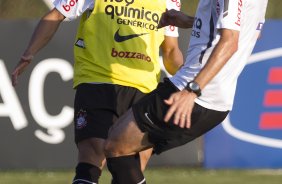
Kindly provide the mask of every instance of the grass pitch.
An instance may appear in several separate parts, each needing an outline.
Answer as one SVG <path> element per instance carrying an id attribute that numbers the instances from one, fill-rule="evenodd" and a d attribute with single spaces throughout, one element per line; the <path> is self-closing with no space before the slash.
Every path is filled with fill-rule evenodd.
<path id="1" fill-rule="evenodd" d="M 282 184 L 282 170 L 207 170 L 203 169 L 181 168 L 149 168 L 145 173 L 146 179 L 148 184 L 164 184 L 162 183 L 171 184 L 227 184 L 225 183 L 232 184 Z M 0 171 L 0 183 L 3 184 L 47 184 L 71 184 L 72 179 L 73 175 L 73 171 Z M 101 177 L 100 184 L 110 184 L 110 180 L 111 176 L 107 170 L 104 171 Z"/>

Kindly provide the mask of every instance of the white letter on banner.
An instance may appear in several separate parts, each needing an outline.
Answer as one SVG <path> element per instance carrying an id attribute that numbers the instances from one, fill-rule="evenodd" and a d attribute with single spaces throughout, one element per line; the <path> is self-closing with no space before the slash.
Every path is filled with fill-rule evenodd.
<path id="1" fill-rule="evenodd" d="M 68 61 L 60 59 L 56 59 L 52 58 L 53 59 L 47 59 L 40 62 L 34 69 L 32 73 L 30 78 L 29 89 L 29 100 L 31 112 L 34 118 L 38 124 L 42 127 L 47 129 L 47 134 L 40 130 L 35 130 L 35 135 L 41 140 L 47 143 L 54 144 L 58 144 L 62 142 L 65 138 L 65 134 L 62 129 L 68 126 L 72 122 L 73 118 L 73 108 L 66 106 L 63 107 L 61 113 L 56 116 L 51 116 L 46 110 L 44 102 L 44 83 L 47 76 L 50 72 L 56 72 L 60 74 L 64 82 L 72 79 L 73 75 L 73 69 L 71 65 Z"/>
<path id="2" fill-rule="evenodd" d="M 16 131 L 24 128 L 28 125 L 28 123 L 24 113 L 17 95 L 13 87 L 7 71 L 3 60 L 0 60 L 0 93 L 4 104 L 0 104 L 0 116 L 9 116 L 13 125 Z"/>

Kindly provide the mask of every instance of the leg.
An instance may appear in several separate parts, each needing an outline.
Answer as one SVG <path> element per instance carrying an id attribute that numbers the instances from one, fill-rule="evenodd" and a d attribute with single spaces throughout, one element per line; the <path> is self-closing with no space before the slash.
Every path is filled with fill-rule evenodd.
<path id="1" fill-rule="evenodd" d="M 104 139 L 96 138 L 90 138 L 79 142 L 77 146 L 78 146 L 78 164 L 76 168 L 76 175 L 73 181 L 73 184 L 76 184 L 76 182 L 80 183 L 85 182 L 93 182 L 98 183 L 99 178 L 101 174 L 101 171 L 105 163 L 105 156 L 103 152 L 103 145 L 105 140 Z"/>
<path id="2" fill-rule="evenodd" d="M 151 147 L 150 149 L 149 149 L 139 152 L 140 157 L 140 161 L 141 167 L 142 172 L 144 172 L 145 169 L 150 158 L 152 154 L 153 150 Z"/>
<path id="3" fill-rule="evenodd" d="M 80 176 L 87 178 L 92 182 L 98 183 L 97 182 L 105 162 L 104 149 L 104 142 L 108 135 L 109 129 L 120 116 L 125 113 L 132 103 L 139 99 L 144 95 L 135 89 L 124 87 L 103 84 L 99 85 L 89 84 L 82 84 L 77 89 L 75 100 L 75 117 L 74 121 L 75 123 L 75 140 L 77 144 L 79 153 L 79 163 L 76 170 L 76 180 Z M 146 161 L 141 164 L 145 166 Z"/>
<path id="4" fill-rule="evenodd" d="M 150 158 L 152 154 L 153 149 L 151 148 L 140 152 L 139 154 L 140 158 L 140 164 L 141 170 L 143 173 L 145 169 Z M 119 184 L 113 180 L 112 179 L 112 183 L 110 184 Z M 137 156 L 137 160 L 138 162 L 138 158 Z"/>
<path id="5" fill-rule="evenodd" d="M 87 177 L 89 181 L 98 182 L 98 179 L 105 164 L 106 159 L 104 153 L 101 151 L 103 147 L 105 140 L 103 139 L 94 138 L 90 138 L 90 139 L 85 140 L 78 143 L 78 163 L 79 163 L 76 170 L 76 176 L 74 180 L 74 181 L 80 178 L 84 181 Z M 142 172 L 144 171 L 152 153 L 152 149 L 146 149 L 148 150 L 141 151 L 140 154 L 140 163 Z M 84 169 L 80 169 L 80 165 L 85 166 L 89 168 Z M 81 172 L 80 170 L 85 170 Z M 114 184 L 115 182 L 111 183 Z"/>
<path id="6" fill-rule="evenodd" d="M 105 156 L 103 151 L 103 147 L 105 140 L 100 138 L 91 138 L 82 141 L 78 143 L 78 152 L 79 150 L 78 157 L 78 161 L 81 162 L 91 163 L 91 164 L 95 165 L 101 169 L 102 169 L 105 163 Z"/>
<path id="7" fill-rule="evenodd" d="M 121 184 L 138 184 L 136 183 L 145 184 L 146 182 L 141 170 L 139 156 L 138 152 L 152 147 L 152 144 L 148 140 L 147 134 L 140 131 L 136 123 L 133 115 L 132 110 L 130 110 L 118 120 L 109 131 L 109 136 L 105 143 L 105 153 L 108 159 L 107 160 L 108 168 L 112 175 L 116 183 Z"/>
<path id="8" fill-rule="evenodd" d="M 107 158 L 114 157 L 130 155 L 134 155 L 139 152 L 153 147 L 153 145 L 149 142 L 147 134 L 142 132 L 141 131 L 137 125 L 132 111 L 131 109 L 123 115 L 111 128 L 109 132 L 108 138 L 105 143 L 105 154 Z"/>

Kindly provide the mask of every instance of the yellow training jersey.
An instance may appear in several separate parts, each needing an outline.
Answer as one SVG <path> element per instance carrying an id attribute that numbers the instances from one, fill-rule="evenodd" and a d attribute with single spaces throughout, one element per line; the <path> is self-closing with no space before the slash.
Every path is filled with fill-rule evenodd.
<path id="1" fill-rule="evenodd" d="M 108 83 L 134 87 L 145 93 L 149 92 L 155 88 L 158 82 L 160 76 L 159 55 L 159 49 L 160 45 L 164 39 L 164 29 L 157 29 L 157 25 L 161 17 L 162 12 L 166 9 L 166 0 L 96 0 L 94 8 L 92 12 L 84 13 L 81 20 L 76 38 L 74 50 L 75 59 L 74 70 L 74 87 L 82 83 Z"/>

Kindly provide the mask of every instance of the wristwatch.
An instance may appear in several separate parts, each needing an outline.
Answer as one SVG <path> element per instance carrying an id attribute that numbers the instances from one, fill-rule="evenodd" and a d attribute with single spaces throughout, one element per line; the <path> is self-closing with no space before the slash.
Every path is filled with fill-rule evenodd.
<path id="1" fill-rule="evenodd" d="M 201 95 L 201 91 L 200 87 L 198 83 L 194 81 L 190 81 L 185 88 L 187 90 L 190 92 L 196 93 L 195 94 L 199 97 Z"/>

